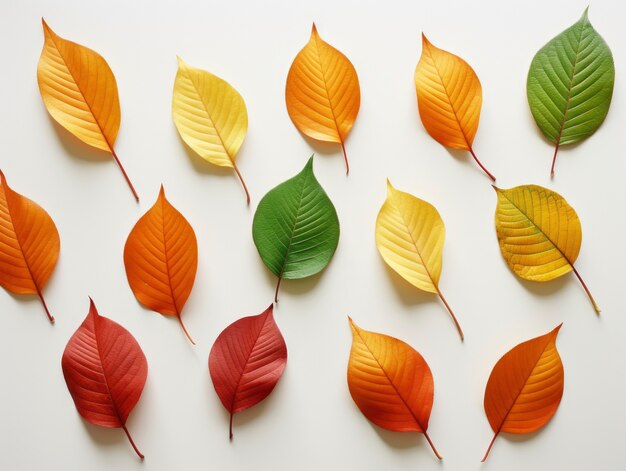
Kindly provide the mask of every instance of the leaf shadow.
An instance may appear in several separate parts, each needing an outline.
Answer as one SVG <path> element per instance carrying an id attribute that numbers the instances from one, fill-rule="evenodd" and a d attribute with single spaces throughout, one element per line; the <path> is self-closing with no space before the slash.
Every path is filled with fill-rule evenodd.
<path id="1" fill-rule="evenodd" d="M 424 452 L 429 452 L 431 451 L 426 440 L 421 433 L 415 432 L 396 432 L 383 429 L 370 422 L 370 426 L 374 429 L 381 439 L 389 446 L 397 450 L 402 450 L 411 449 L 416 447 L 423 448 Z M 443 465 L 443 461 L 433 457 L 435 462 L 439 463 L 439 467 Z"/>
<path id="2" fill-rule="evenodd" d="M 314 154 L 326 156 L 332 156 L 339 155 L 343 159 L 342 151 L 340 144 L 336 143 L 323 141 L 312 138 L 299 131 L 300 134 L 312 149 Z"/>
<path id="3" fill-rule="evenodd" d="M 122 446 L 123 444 L 128 442 L 128 440 L 121 428 L 112 428 L 97 426 L 92 424 L 81 418 L 79 418 L 80 421 L 90 437 L 99 447 L 111 447 Z M 132 446 L 128 444 L 131 453 L 133 453 Z M 140 443 L 137 443 L 138 447 L 140 449 Z M 132 429 L 131 434 L 132 436 Z"/>
<path id="4" fill-rule="evenodd" d="M 227 167 L 222 167 L 212 164 L 204 159 L 191 148 L 182 138 L 179 133 L 177 133 L 178 139 L 185 152 L 192 167 L 199 173 L 207 175 L 220 176 L 222 177 L 227 175 L 234 176 L 234 169 Z"/>
<path id="5" fill-rule="evenodd" d="M 385 263 L 382 263 L 388 275 L 388 279 L 403 304 L 409 307 L 412 307 L 421 304 L 437 301 L 436 295 L 423 291 L 412 285 Z"/>
<path id="6" fill-rule="evenodd" d="M 269 414 L 268 409 L 275 407 L 274 403 L 279 401 L 277 392 L 281 384 L 284 380 L 283 378 L 289 369 L 285 369 L 279 381 L 268 395 L 258 403 L 249 408 L 234 414 L 232 427 L 233 433 L 233 441 L 237 440 L 237 430 L 241 428 L 244 429 L 251 423 L 255 421 L 262 415 Z M 228 438 L 230 414 L 225 407 L 223 407 L 213 388 L 212 381 L 209 387 L 212 391 L 209 391 L 217 400 L 220 404 L 221 414 L 223 417 L 225 436 Z"/>
<path id="7" fill-rule="evenodd" d="M 46 113 L 48 119 L 56 133 L 61 144 L 64 149 L 66 154 L 75 159 L 82 161 L 101 163 L 109 162 L 113 158 L 109 152 L 98 149 L 83 142 L 83 141 L 72 134 L 62 126 L 48 113 Z"/>
<path id="8" fill-rule="evenodd" d="M 539 282 L 522 279 L 518 275 L 513 274 L 518 283 L 531 293 L 538 296 L 551 296 L 562 289 L 566 284 L 570 282 L 571 278 L 570 276 L 563 276 L 547 282 Z"/>

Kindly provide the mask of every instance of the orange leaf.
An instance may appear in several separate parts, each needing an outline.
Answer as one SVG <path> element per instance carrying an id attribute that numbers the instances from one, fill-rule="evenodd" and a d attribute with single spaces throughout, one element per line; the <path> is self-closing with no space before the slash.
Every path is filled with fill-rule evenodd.
<path id="1" fill-rule="evenodd" d="M 46 211 L 34 202 L 12 190 L 8 185 L 4 175 L 0 170 L 0 285 L 7 290 L 16 294 L 37 294 L 40 298 L 49 320 L 54 323 L 54 317 L 50 314 L 42 294 L 42 290 L 51 275 L 59 257 L 60 247 L 60 238 L 55 224 Z"/>
<path id="2" fill-rule="evenodd" d="M 472 146 L 478 127 L 482 102 L 482 90 L 480 82 L 476 74 L 469 64 L 459 57 L 436 47 L 429 42 L 425 35 L 422 35 L 422 54 L 414 75 L 420 116 L 423 124 L 429 134 L 442 145 L 455 149 L 468 150 L 482 170 L 495 182 L 495 177 L 485 168 L 475 155 Z"/>
<path id="3" fill-rule="evenodd" d="M 427 433 L 428 424 L 433 403 L 434 391 L 433 377 L 429 366 L 420 354 L 407 344 L 390 336 L 362 330 L 349 318 L 353 336 L 347 376 L 350 393 L 354 401 L 364 415 L 378 426 L 387 430 L 402 432 L 422 432 L 437 457 L 441 458 Z"/>
<path id="4" fill-rule="evenodd" d="M 525 434 L 533 432 L 544 426 L 556 412 L 562 397 L 564 386 L 564 369 L 556 345 L 556 339 L 562 323 L 549 333 L 519 344 L 504 355 L 495 365 L 487 383 L 484 401 L 486 415 L 495 434 L 482 461 L 486 459 L 499 433 Z"/>
<path id="5" fill-rule="evenodd" d="M 121 116 L 117 84 L 114 76 L 108 64 L 100 54 L 86 47 L 60 37 L 42 19 L 45 41 L 38 65 L 37 75 L 40 92 L 46 108 L 54 120 L 79 139 L 89 145 L 112 154 L 137 201 L 139 197 L 114 150 L 114 145 L 120 125 Z"/>
<path id="6" fill-rule="evenodd" d="M 129 284 L 137 299 L 145 306 L 164 315 L 173 315 L 177 317 L 187 337 L 194 344 L 181 319 L 181 313 L 193 286 L 197 270 L 198 256 L 197 240 L 193 228 L 180 212 L 168 202 L 162 185 L 155 204 L 136 224 L 129 235 L 124 250 L 124 261 Z"/>
<path id="7" fill-rule="evenodd" d="M 288 73 L 285 96 L 288 113 L 294 124 L 303 134 L 318 140 L 341 144 L 348 174 L 349 168 L 345 147 L 345 140 L 355 121 L 360 107 L 360 88 L 355 68 L 345 55 L 321 39 L 314 24 L 313 25 L 310 40 L 295 58 Z"/>

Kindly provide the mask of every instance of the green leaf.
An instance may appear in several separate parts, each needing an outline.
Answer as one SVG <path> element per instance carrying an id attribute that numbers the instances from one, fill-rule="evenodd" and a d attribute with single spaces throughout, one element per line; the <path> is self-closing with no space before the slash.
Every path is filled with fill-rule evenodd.
<path id="1" fill-rule="evenodd" d="M 591 25 L 586 9 L 580 20 L 553 39 L 537 52 L 531 64 L 527 81 L 527 92 L 530 109 L 537 124 L 543 133 L 555 146 L 551 173 L 554 174 L 554 165 L 559 146 L 580 141 L 592 135 L 602 123 L 608 112 L 613 92 L 615 72 L 612 54 L 607 44 Z"/>
<path id="2" fill-rule="evenodd" d="M 300 279 L 316 274 L 325 268 L 331 260 L 338 244 L 340 229 L 335 207 L 315 177 L 313 170 L 313 157 L 311 157 L 301 172 L 268 192 L 261 200 L 255 214 L 253 224 L 253 239 L 263 262 L 279 279 L 276 296 L 282 279 Z"/>

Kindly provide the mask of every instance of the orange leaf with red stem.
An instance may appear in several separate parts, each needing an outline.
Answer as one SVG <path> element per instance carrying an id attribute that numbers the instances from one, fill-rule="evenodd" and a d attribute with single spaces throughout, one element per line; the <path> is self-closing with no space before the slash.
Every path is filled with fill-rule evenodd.
<path id="1" fill-rule="evenodd" d="M 188 339 L 194 344 L 183 323 L 181 316 L 183 308 L 191 292 L 197 271 L 198 255 L 197 239 L 193 228 L 180 212 L 168 202 L 162 186 L 155 204 L 136 224 L 129 235 L 124 250 L 124 263 L 129 284 L 138 301 L 148 308 L 165 315 L 176 316 Z"/>
<path id="2" fill-rule="evenodd" d="M 55 223 L 44 209 L 31 200 L 12 190 L 8 185 L 4 174 L 0 170 L 0 285 L 7 290 L 16 294 L 36 294 L 40 299 L 50 321 L 54 323 L 54 318 L 50 313 L 43 297 L 42 291 L 52 273 L 58 259 L 60 251 L 60 239 Z"/>

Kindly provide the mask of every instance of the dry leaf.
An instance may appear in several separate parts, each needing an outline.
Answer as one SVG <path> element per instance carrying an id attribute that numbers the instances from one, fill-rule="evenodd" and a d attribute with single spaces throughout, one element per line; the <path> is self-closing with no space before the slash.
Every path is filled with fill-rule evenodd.
<path id="1" fill-rule="evenodd" d="M 498 199 L 495 217 L 495 226 L 502 255 L 513 272 L 523 279 L 541 282 L 552 280 L 573 271 L 581 283 L 597 313 L 600 309 L 574 265 L 580 249 L 582 238 L 582 231 L 579 219 L 575 211 L 560 194 L 536 185 L 523 185 L 514 188 L 503 190 L 495 187 Z"/>
<path id="2" fill-rule="evenodd" d="M 273 303 L 264 312 L 258 315 L 245 317 L 234 322 L 221 332 L 211 349 L 209 357 L 209 369 L 215 390 L 223 405 L 230 414 L 229 436 L 232 440 L 233 415 L 257 404 L 267 397 L 273 390 L 285 369 L 287 360 L 287 348 L 282 335 L 275 322 L 273 315 Z"/>
<path id="3" fill-rule="evenodd" d="M 422 54 L 414 75 L 420 116 L 423 124 L 429 134 L 437 141 L 447 147 L 468 151 L 483 171 L 495 182 L 495 177 L 484 167 L 475 154 L 472 145 L 478 127 L 482 103 L 482 90 L 480 82 L 476 74 L 469 64 L 459 57 L 436 47 L 429 42 L 425 35 L 422 35 Z"/>
<path id="4" fill-rule="evenodd" d="M 248 125 L 247 109 L 242 97 L 229 83 L 206 71 L 189 66 L 182 59 L 178 58 L 178 70 L 175 81 L 172 104 L 172 113 L 174 122 L 184 142 L 203 159 L 217 166 L 233 168 L 241 182 L 246 194 L 248 205 L 250 202 L 250 195 L 240 172 L 235 162 L 236 156 L 245 138 Z"/>
<path id="5" fill-rule="evenodd" d="M 341 144 L 346 166 L 346 174 L 350 172 L 345 147 L 345 140 L 355 121 L 360 107 L 360 88 L 355 68 L 345 55 L 321 39 L 313 23 L 310 40 L 294 59 L 288 74 L 285 93 L 287 109 L 294 124 L 303 134 L 321 141 Z"/>
<path id="6" fill-rule="evenodd" d="M 363 414 L 376 425 L 387 430 L 402 432 L 422 432 L 438 459 L 442 459 L 427 433 L 428 424 L 433 403 L 434 391 L 434 384 L 431 371 L 427 363 L 419 353 L 407 344 L 395 338 L 361 329 L 349 318 L 353 339 L 348 366 L 347 380 L 351 396 Z"/>
<path id="7" fill-rule="evenodd" d="M 138 202 L 139 198 L 115 151 L 114 146 L 120 124 L 121 114 L 116 80 L 106 60 L 93 50 L 62 38 L 53 32 L 42 18 L 45 40 L 38 66 L 37 75 L 40 92 L 45 105 L 49 113 L 59 124 L 86 144 L 111 153 Z"/>
<path id="8" fill-rule="evenodd" d="M 148 308 L 165 315 L 176 316 L 183 330 L 189 339 L 194 344 L 182 321 L 181 314 L 193 286 L 196 274 L 198 261 L 198 247 L 194 230 L 181 213 L 168 202 L 162 185 L 157 200 L 149 211 L 140 218 L 128 236 L 124 251 L 124 263 L 129 284 L 138 301 Z"/>
<path id="9" fill-rule="evenodd" d="M 69 340 L 62 357 L 62 369 L 67 386 L 79 413 L 89 423 L 108 428 L 122 428 L 138 456 L 143 460 L 144 456 L 137 448 L 126 426 L 126 420 L 140 398 L 146 381 L 148 369 L 146 358 L 135 338 L 124 328 L 115 322 L 99 314 L 92 300 L 90 298 L 90 310 L 82 324 Z"/>
<path id="10" fill-rule="evenodd" d="M 463 341 L 464 335 L 455 316 L 438 287 L 442 266 L 442 253 L 445 236 L 445 226 L 437 210 L 429 203 L 397 189 L 387 180 L 387 198 L 379 212 L 376 223 L 376 245 L 382 257 L 389 266 L 407 281 L 420 290 L 437 294 L 444 304 L 451 316 Z"/>
<path id="11" fill-rule="evenodd" d="M 519 344 L 503 356 L 495 365 L 489 378 L 485 391 L 484 406 L 487 417 L 494 432 L 494 436 L 482 461 L 485 461 L 498 435 L 502 432 L 517 434 L 525 434 L 533 432 L 544 426 L 554 416 L 562 397 L 564 386 L 564 369 L 556 345 L 556 339 L 562 324 L 547 334 Z"/>
<path id="12" fill-rule="evenodd" d="M 13 191 L 8 185 L 4 174 L 0 170 L 0 285 L 7 290 L 16 294 L 35 294 L 39 296 L 49 320 L 54 323 L 54 318 L 49 311 L 42 294 L 42 290 L 50 277 L 59 257 L 60 247 L 60 239 L 55 223 L 44 209 L 31 200 Z"/>

